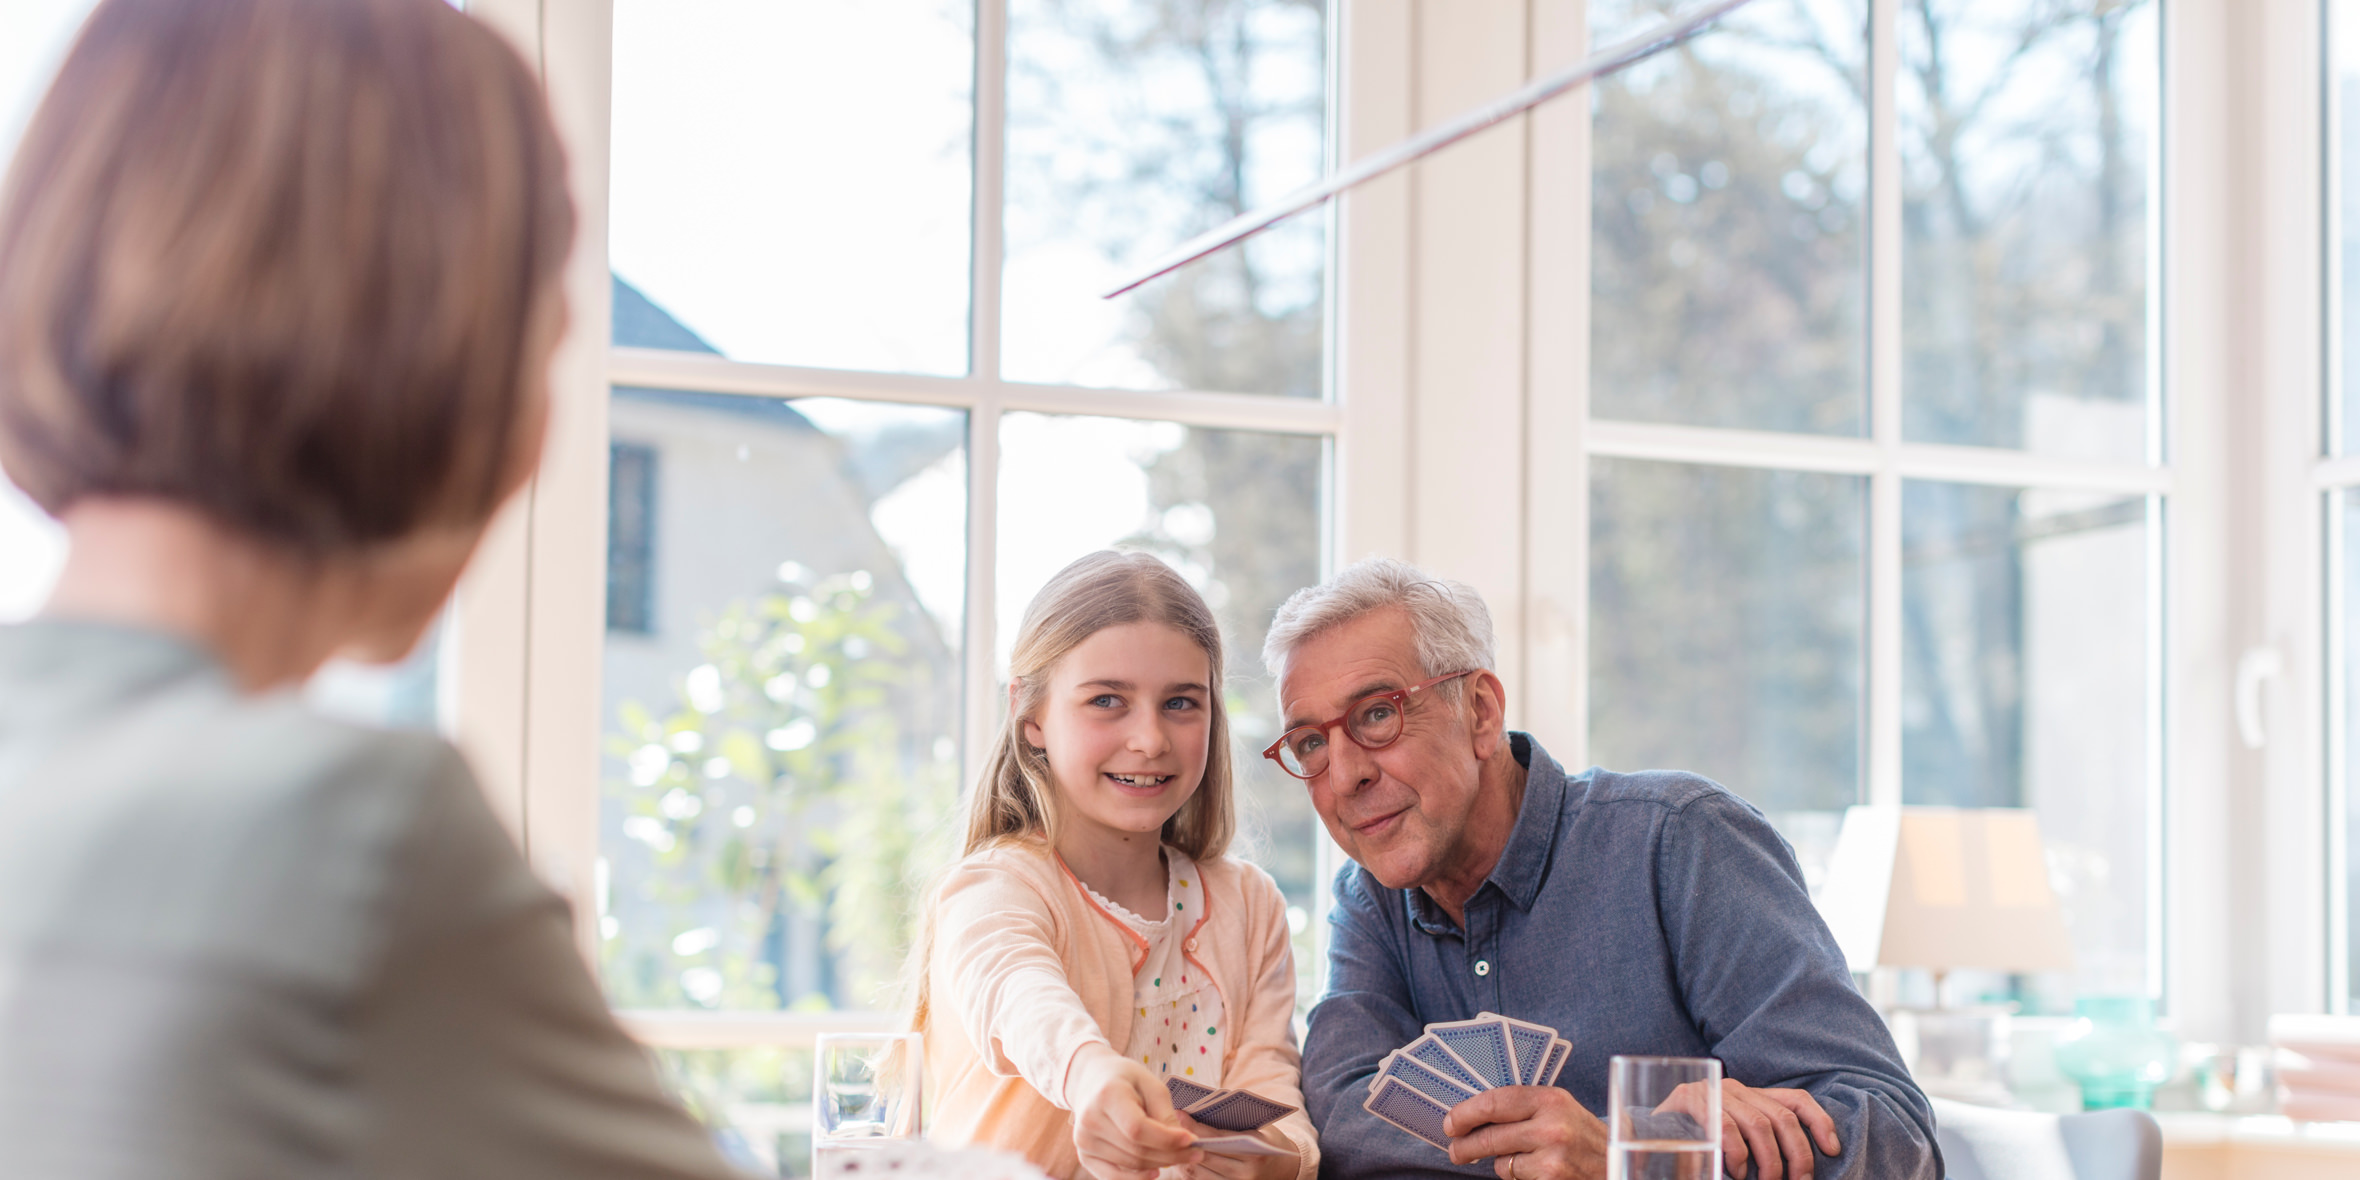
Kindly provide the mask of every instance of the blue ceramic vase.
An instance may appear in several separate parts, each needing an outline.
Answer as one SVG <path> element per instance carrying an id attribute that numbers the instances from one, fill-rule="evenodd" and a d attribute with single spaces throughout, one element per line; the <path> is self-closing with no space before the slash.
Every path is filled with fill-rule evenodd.
<path id="1" fill-rule="evenodd" d="M 2176 1039 L 2153 1025 L 2152 1000 L 2143 996 L 2104 996 L 2079 999 L 2076 1004 L 2076 1022 L 2057 1041 L 2053 1055 L 2059 1071 L 2080 1085 L 2084 1110 L 2150 1107 L 2155 1088 L 2169 1078 L 2176 1058 Z"/>

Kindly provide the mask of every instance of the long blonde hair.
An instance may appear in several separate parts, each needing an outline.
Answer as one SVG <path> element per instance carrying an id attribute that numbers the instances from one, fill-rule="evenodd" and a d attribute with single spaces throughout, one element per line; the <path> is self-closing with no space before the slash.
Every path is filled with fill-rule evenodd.
<path id="1" fill-rule="evenodd" d="M 1169 566 L 1151 555 L 1107 550 L 1086 555 L 1061 570 L 1032 599 L 1021 623 L 1011 656 L 1012 705 L 971 794 L 962 857 L 1017 842 L 1054 847 L 1061 812 L 1046 752 L 1025 741 L 1023 726 L 1040 708 L 1058 663 L 1085 640 L 1108 627 L 1144 622 L 1168 625 L 1193 641 L 1208 658 L 1208 750 L 1203 780 L 1185 804 L 1163 824 L 1159 838 L 1197 862 L 1223 856 L 1234 834 L 1233 772 L 1224 689 L 1223 647 L 1217 623 L 1203 597 Z M 930 908 L 909 973 L 914 1004 L 913 1028 L 925 1030 L 929 1007 L 926 979 L 935 922 Z"/>

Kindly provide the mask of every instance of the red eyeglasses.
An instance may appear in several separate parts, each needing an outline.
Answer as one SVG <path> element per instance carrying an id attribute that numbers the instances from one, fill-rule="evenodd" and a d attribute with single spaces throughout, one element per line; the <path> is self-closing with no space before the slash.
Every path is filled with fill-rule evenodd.
<path id="1" fill-rule="evenodd" d="M 1309 780 L 1323 773 L 1328 765 L 1330 748 L 1326 731 L 1342 725 L 1346 737 L 1364 750 L 1381 750 L 1398 740 L 1404 729 L 1404 719 L 1410 698 L 1435 686 L 1479 670 L 1469 669 L 1445 674 L 1407 688 L 1372 694 L 1355 701 L 1343 715 L 1316 725 L 1299 726 L 1286 732 L 1262 753 L 1295 778 Z"/>

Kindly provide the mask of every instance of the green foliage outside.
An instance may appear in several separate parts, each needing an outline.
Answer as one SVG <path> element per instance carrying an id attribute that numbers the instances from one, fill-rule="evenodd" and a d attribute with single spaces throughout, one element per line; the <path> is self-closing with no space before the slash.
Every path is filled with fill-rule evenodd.
<path id="1" fill-rule="evenodd" d="M 608 748 L 631 772 L 607 787 L 624 811 L 623 834 L 651 849 L 655 865 L 635 884 L 670 920 L 609 929 L 602 967 L 617 1006 L 757 1009 L 891 1006 L 903 959 L 917 932 L 923 874 L 946 861 L 948 832 L 938 818 L 954 811 L 957 771 L 949 750 L 918 750 L 897 705 L 913 688 L 900 606 L 878 599 L 870 574 L 860 571 L 733 602 L 699 635 L 705 662 L 681 677 L 677 698 L 664 713 L 634 700 L 623 705 Z M 825 988 L 787 995 L 785 917 L 794 910 L 818 916 L 825 931 Z"/>

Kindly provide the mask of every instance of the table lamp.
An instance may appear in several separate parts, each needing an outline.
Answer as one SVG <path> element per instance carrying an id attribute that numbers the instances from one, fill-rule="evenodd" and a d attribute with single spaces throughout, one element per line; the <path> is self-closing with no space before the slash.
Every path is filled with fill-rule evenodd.
<path id="1" fill-rule="evenodd" d="M 1936 1004 L 1932 1010 L 1895 1009 L 1887 1015 L 1905 1059 L 1926 1090 L 1970 1101 L 2006 1101 L 2005 1076 L 2012 1032 L 2007 1008 L 1943 1006 L 1943 984 L 1950 971 L 1961 969 L 2025 972 L 2071 969 L 2072 957 L 2059 902 L 2050 886 L 2036 815 L 2030 810 L 1854 806 L 1847 811 L 1817 904 L 1855 974 L 1886 967 L 1915 967 L 1933 972 Z"/>

